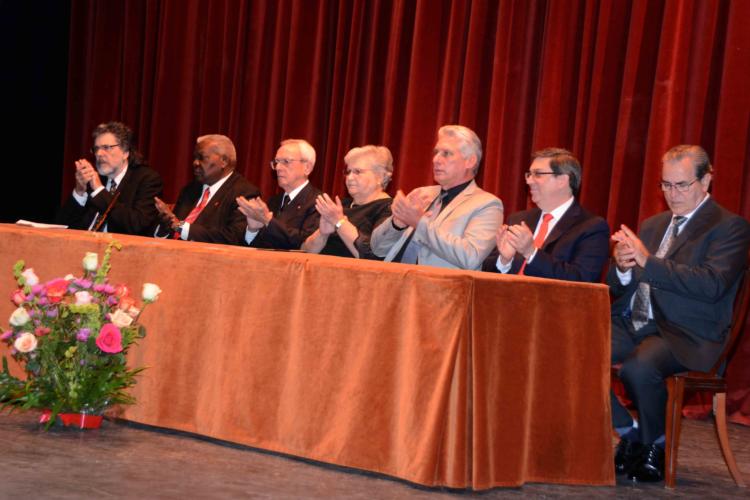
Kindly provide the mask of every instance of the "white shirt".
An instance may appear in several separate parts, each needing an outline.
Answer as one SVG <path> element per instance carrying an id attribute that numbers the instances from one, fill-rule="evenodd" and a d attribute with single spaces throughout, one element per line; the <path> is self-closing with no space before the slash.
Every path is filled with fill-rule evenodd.
<path id="1" fill-rule="evenodd" d="M 547 235 L 545 236 L 545 240 L 551 233 L 554 227 L 574 202 L 575 198 L 572 197 L 565 202 L 549 212 L 542 212 L 537 222 L 533 236 L 536 237 L 541 227 L 541 222 L 546 213 L 550 213 L 553 218 L 548 223 Z M 500 272 L 505 273 L 509 272 L 512 266 L 512 258 L 506 265 L 502 264 L 502 257 L 498 256 L 496 267 Z M 532 262 L 537 253 L 537 249 L 535 248 L 531 256 L 526 260 L 527 264 Z"/>
<path id="2" fill-rule="evenodd" d="M 290 192 L 285 193 L 289 198 L 288 204 L 290 204 L 303 189 L 309 184 L 309 180 L 306 180 L 305 182 Z M 254 231 L 246 228 L 245 238 L 246 244 L 250 245 L 257 235 L 259 231 Z"/>

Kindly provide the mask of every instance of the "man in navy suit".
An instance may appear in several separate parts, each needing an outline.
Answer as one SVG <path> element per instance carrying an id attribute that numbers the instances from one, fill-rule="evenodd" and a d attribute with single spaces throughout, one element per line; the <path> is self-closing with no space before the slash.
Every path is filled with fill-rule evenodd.
<path id="1" fill-rule="evenodd" d="M 270 198 L 268 205 L 259 198 L 252 200 L 241 197 L 237 198 L 239 209 L 246 219 L 245 243 L 253 247 L 287 250 L 298 250 L 302 244 L 319 226 L 320 216 L 315 207 L 315 199 L 322 192 L 310 184 L 308 178 L 315 164 L 316 156 L 314 148 L 306 141 L 299 139 L 290 139 L 282 141 L 274 159 L 271 163 L 271 168 L 276 172 L 278 185 L 284 192 Z"/>
<path id="2" fill-rule="evenodd" d="M 613 424 L 622 438 L 615 453 L 615 472 L 628 474 L 629 478 L 638 481 L 661 481 L 664 468 L 664 442 L 667 393 L 664 379 L 672 374 L 689 370 L 705 371 L 712 367 L 726 346 L 735 295 L 747 261 L 750 244 L 750 225 L 745 219 L 722 208 L 708 195 L 713 169 L 705 151 L 700 146 L 682 145 L 671 149 L 663 157 L 661 188 L 669 209 L 644 221 L 638 236 L 625 225 L 611 237 L 615 241 L 614 262 L 606 278 L 615 301 L 612 307 L 612 364 L 622 363 L 619 374 L 628 395 L 639 411 L 637 423 L 613 395 L 612 400 Z"/>
<path id="3" fill-rule="evenodd" d="M 251 198 L 260 197 L 260 192 L 256 187 L 235 171 L 237 160 L 235 147 L 228 137 L 216 134 L 198 137 L 194 153 L 193 168 L 195 179 L 181 190 L 173 211 L 159 198 L 154 199 L 162 222 L 154 235 L 158 237 L 172 237 L 184 240 L 228 244 L 240 244 L 244 235 L 245 226 L 244 217 L 237 211 L 236 197 L 241 196 Z"/>
<path id="4" fill-rule="evenodd" d="M 56 217 L 58 223 L 77 229 L 149 236 L 158 222 L 158 213 L 153 204 L 153 198 L 162 194 L 162 180 L 159 174 L 147 166 L 136 148 L 132 130 L 121 122 L 109 122 L 98 125 L 93 133 L 94 143 L 92 149 L 95 159 L 96 168 L 86 159 L 76 160 L 76 182 L 73 193 L 60 209 Z"/>
<path id="5" fill-rule="evenodd" d="M 569 151 L 558 148 L 547 148 L 532 154 L 533 161 L 525 175 L 532 201 L 536 204 L 536 208 L 516 213 L 509 218 L 508 224 L 500 227 L 496 235 L 497 247 L 483 263 L 484 271 L 506 273 L 573 281 L 599 282 L 609 254 L 609 229 L 605 220 L 586 211 L 577 202 L 575 196 L 579 192 L 581 181 L 581 165 Z"/>

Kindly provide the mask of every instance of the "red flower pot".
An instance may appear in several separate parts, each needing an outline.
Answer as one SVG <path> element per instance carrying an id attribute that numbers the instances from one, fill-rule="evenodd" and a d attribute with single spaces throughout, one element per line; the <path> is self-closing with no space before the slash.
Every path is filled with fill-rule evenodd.
<path id="1" fill-rule="evenodd" d="M 103 417 L 102 415 L 94 415 L 82 413 L 58 413 L 57 417 L 65 427 L 74 427 L 80 429 L 98 429 L 101 425 Z M 51 410 L 44 410 L 40 418 L 39 423 L 48 423 L 51 414 Z"/>

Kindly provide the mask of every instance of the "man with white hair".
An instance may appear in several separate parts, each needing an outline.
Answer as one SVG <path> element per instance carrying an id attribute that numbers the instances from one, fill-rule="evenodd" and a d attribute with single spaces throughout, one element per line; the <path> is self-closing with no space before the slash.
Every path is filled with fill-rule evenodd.
<path id="1" fill-rule="evenodd" d="M 241 196 L 237 198 L 237 204 L 246 221 L 245 243 L 253 247 L 289 250 L 297 250 L 307 238 L 318 228 L 320 216 L 315 207 L 315 199 L 322 192 L 310 184 L 308 178 L 313 169 L 316 159 L 315 149 L 305 140 L 297 139 L 288 139 L 281 142 L 274 159 L 270 163 L 271 168 L 276 172 L 278 185 L 284 192 L 270 198 L 268 205 L 259 198 L 250 200 Z"/>
<path id="2" fill-rule="evenodd" d="M 240 244 L 244 235 L 244 219 L 237 209 L 236 198 L 242 196 L 253 198 L 260 196 L 259 189 L 235 171 L 237 160 L 235 147 L 230 139 L 224 135 L 213 134 L 201 136 L 197 139 L 194 154 L 193 168 L 195 179 L 182 189 L 173 210 L 159 198 L 154 199 L 161 221 L 156 233 L 156 237 L 171 237 L 184 240 L 228 244 Z"/>
<path id="3" fill-rule="evenodd" d="M 374 253 L 388 261 L 436 266 L 447 268 L 477 270 L 495 246 L 494 235 L 503 220 L 503 204 L 497 197 L 479 188 L 474 179 L 477 173 L 482 154 L 481 142 L 475 133 L 467 127 L 456 125 L 446 125 L 439 129 L 433 157 L 433 176 L 438 185 L 417 188 L 407 196 L 399 190 L 392 204 L 392 215 L 374 230 L 371 239 L 371 246 Z"/>

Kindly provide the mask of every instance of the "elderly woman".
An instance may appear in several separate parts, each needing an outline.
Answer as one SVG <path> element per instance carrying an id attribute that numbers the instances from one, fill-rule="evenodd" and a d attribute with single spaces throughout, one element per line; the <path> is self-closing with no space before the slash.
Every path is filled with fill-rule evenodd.
<path id="1" fill-rule="evenodd" d="M 380 259 L 370 251 L 370 235 L 373 229 L 391 214 L 390 206 L 393 199 L 383 191 L 390 181 L 393 173 L 393 160 L 390 151 L 384 146 L 368 145 L 351 149 L 344 158 L 346 165 L 345 175 L 346 187 L 351 197 L 341 201 L 338 196 L 333 200 L 325 193 L 316 198 L 316 209 L 321 215 L 319 228 L 304 242 L 301 248 L 307 252 L 368 259 Z"/>

